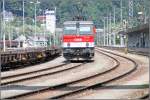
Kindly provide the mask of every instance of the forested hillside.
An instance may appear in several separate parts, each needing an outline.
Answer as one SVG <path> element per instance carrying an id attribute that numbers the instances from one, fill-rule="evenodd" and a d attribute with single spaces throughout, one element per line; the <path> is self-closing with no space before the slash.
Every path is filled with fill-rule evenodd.
<path id="1" fill-rule="evenodd" d="M 98 28 L 103 26 L 103 18 L 109 14 L 110 13 L 112 13 L 112 17 L 114 12 L 113 11 L 115 7 L 115 9 L 116 21 L 120 22 L 120 0 L 39 0 L 41 3 L 37 5 L 37 12 L 39 16 L 41 14 L 43 10 L 50 9 L 54 9 L 55 6 L 57 9 L 57 26 L 60 27 L 65 20 L 72 20 L 74 16 L 79 15 L 83 16 L 87 19 L 93 19 L 93 20 Z M 13 12 L 14 14 L 18 16 L 22 16 L 22 0 L 5 0 L 6 4 L 6 10 Z M 135 18 L 138 17 L 137 12 L 141 11 L 141 10 L 145 9 L 146 15 L 148 15 L 148 9 L 150 2 L 150 0 L 134 0 L 134 16 Z M 25 16 L 30 18 L 34 18 L 34 5 L 29 2 L 32 1 L 37 1 L 35 0 L 25 0 Z M 123 2 L 123 19 L 127 19 L 128 17 L 128 0 L 122 0 Z M 1 4 L 1 9 L 2 7 L 2 2 Z"/>

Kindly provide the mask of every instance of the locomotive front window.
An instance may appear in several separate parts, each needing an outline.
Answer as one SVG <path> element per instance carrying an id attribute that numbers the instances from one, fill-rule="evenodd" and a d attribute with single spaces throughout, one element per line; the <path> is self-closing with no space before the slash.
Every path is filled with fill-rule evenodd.
<path id="1" fill-rule="evenodd" d="M 92 30 L 91 26 L 80 26 L 79 31 L 80 34 L 92 34 Z"/>
<path id="2" fill-rule="evenodd" d="M 77 30 L 75 26 L 65 26 L 64 29 L 64 34 L 76 34 L 76 32 Z"/>

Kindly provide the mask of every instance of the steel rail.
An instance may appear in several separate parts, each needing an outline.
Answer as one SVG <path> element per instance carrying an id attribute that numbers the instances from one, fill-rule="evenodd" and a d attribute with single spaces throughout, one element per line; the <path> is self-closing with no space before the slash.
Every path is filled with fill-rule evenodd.
<path id="1" fill-rule="evenodd" d="M 84 78 L 69 82 L 54 86 L 47 87 L 39 90 L 37 90 L 30 92 L 22 94 L 21 94 L 14 96 L 6 98 L 7 99 L 14 99 L 24 96 L 26 96 L 38 93 L 42 92 L 47 90 L 54 89 L 62 88 L 70 84 L 72 84 L 83 81 L 94 78 L 94 77 L 98 77 L 98 76 L 109 72 L 117 68 L 120 64 L 120 62 L 118 60 L 113 57 L 103 53 L 102 54 L 107 56 L 113 59 L 116 63 L 112 68 L 106 71 L 99 73 L 96 74 L 88 77 Z M 83 87 L 82 89 L 84 89 Z M 73 92 L 75 92 L 74 90 Z"/>
<path id="2" fill-rule="evenodd" d="M 47 98 L 50 99 L 59 99 L 64 97 L 69 96 L 73 94 L 81 92 L 85 90 L 94 88 L 99 87 L 100 87 L 100 86 L 105 84 L 119 79 L 131 73 L 137 69 L 138 65 L 135 61 L 131 59 L 124 56 L 119 55 L 114 53 L 103 50 L 101 50 L 101 51 L 109 53 L 114 55 L 119 56 L 123 58 L 127 59 L 132 62 L 133 62 L 134 66 L 133 69 L 132 69 L 126 73 L 111 79 L 100 83 L 85 87 L 81 89 L 76 90 L 68 93 L 56 96 L 55 96 L 51 98 Z M 96 48 L 99 50 L 101 49 Z"/>
<path id="3" fill-rule="evenodd" d="M 61 70 L 59 70 L 52 72 L 41 74 L 37 75 L 33 76 L 35 75 L 28 77 L 27 77 L 20 79 L 7 82 L 4 82 L 4 84 L 1 80 L 1 85 L 4 86 L 8 84 L 17 83 L 15 82 L 20 82 L 33 79 L 46 76 L 59 73 L 63 72 L 77 68 L 83 65 L 84 64 L 86 64 L 84 63 L 82 64 L 76 65 L 74 66 L 69 68 L 65 68 Z M 64 65 L 58 66 L 61 67 L 67 64 L 62 64 Z M 46 69 L 46 71 L 47 71 L 47 70 Z M 39 72 L 39 71 L 38 70 L 38 72 Z M 27 74 L 28 74 L 28 73 L 27 72 Z"/>
<path id="4" fill-rule="evenodd" d="M 145 95 L 137 99 L 142 99 L 149 100 L 150 99 L 149 94 L 145 94 Z"/>
<path id="5" fill-rule="evenodd" d="M 1 80 L 9 78 L 18 77 L 19 75 L 19 77 L 24 75 L 29 74 L 40 72 L 48 70 L 50 70 L 61 67 L 68 64 L 69 63 L 65 63 L 63 64 L 51 67 L 38 70 L 34 71 L 32 71 L 24 73 L 17 74 L 4 76 L 1 77 Z"/>

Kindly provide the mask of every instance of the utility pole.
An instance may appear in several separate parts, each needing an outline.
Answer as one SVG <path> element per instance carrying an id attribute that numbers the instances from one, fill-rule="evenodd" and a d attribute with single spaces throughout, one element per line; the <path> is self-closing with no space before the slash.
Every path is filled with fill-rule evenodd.
<path id="1" fill-rule="evenodd" d="M 56 6 L 55 9 L 55 27 L 54 36 L 54 40 L 53 38 L 54 42 L 54 47 L 56 44 Z"/>
<path id="2" fill-rule="evenodd" d="M 34 29 L 35 27 L 34 39 L 36 39 L 36 19 L 37 21 L 36 16 L 36 12 L 37 4 L 41 3 L 37 0 L 36 2 L 32 2 L 32 1 L 29 3 L 34 4 L 34 8 L 35 12 L 34 11 L 35 22 Z M 34 41 L 34 46 L 36 46 L 36 41 Z"/>
<path id="3" fill-rule="evenodd" d="M 2 35 L 3 31 L 2 33 L 2 27 L 0 27 L 0 32 L 1 30 L 0 35 L 0 40 L 1 40 L 3 36 Z M 3 23 L 2 16 L 0 16 L 1 24 L 0 22 L 1 26 L 3 26 L 2 21 Z"/>
<path id="4" fill-rule="evenodd" d="M 35 17 L 34 15 L 35 19 L 35 25 L 34 28 L 35 26 L 35 30 L 34 39 L 36 40 L 36 19 L 37 21 L 36 16 L 36 3 L 34 4 L 35 10 Z M 36 41 L 34 42 L 34 46 L 36 46 Z"/>
<path id="5" fill-rule="evenodd" d="M 121 30 L 122 28 L 123 22 L 122 24 L 123 19 L 122 8 L 122 0 L 120 2 L 121 9 L 120 7 L 121 14 L 120 12 L 121 22 Z"/>
<path id="6" fill-rule="evenodd" d="M 99 39 L 100 37 L 99 31 L 97 34 L 96 44 L 99 45 L 100 45 Z"/>
<path id="7" fill-rule="evenodd" d="M 133 19 L 133 0 L 128 0 L 128 4 L 129 4 L 129 13 L 128 13 L 129 15 L 128 15 L 128 23 L 129 23 L 129 25 L 131 25 L 132 28 L 133 23 L 132 23 L 132 19 Z M 130 26 L 129 27 L 130 27 Z"/>
<path id="8" fill-rule="evenodd" d="M 44 33 L 44 39 L 46 40 L 45 34 L 46 23 L 45 22 L 45 12 L 43 10 L 43 18 L 44 16 L 43 21 L 43 25 L 44 29 L 43 27 Z M 45 40 L 44 42 L 44 46 L 46 46 L 46 42 L 45 44 L 46 41 Z"/>
<path id="9" fill-rule="evenodd" d="M 105 24 L 106 24 L 105 21 L 105 16 L 104 19 L 104 29 L 103 33 L 104 31 L 103 39 L 104 47 L 106 43 L 105 42 L 106 29 Z"/>
<path id="10" fill-rule="evenodd" d="M 111 14 L 110 12 L 109 19 L 109 44 L 111 47 L 111 33 L 112 35 L 111 29 L 112 31 L 111 26 Z"/>
<path id="11" fill-rule="evenodd" d="M 8 22 L 9 26 L 9 46 L 11 49 L 12 44 L 11 46 L 11 27 L 10 22 Z"/>
<path id="12" fill-rule="evenodd" d="M 107 42 L 106 43 L 108 47 L 108 43 L 109 39 L 108 37 L 109 33 L 109 24 L 108 26 L 109 22 L 109 18 L 107 14 Z"/>
<path id="13" fill-rule="evenodd" d="M 3 49 L 4 53 L 6 50 L 5 37 L 5 0 L 3 0 Z"/>
<path id="14" fill-rule="evenodd" d="M 122 0 L 120 1 L 120 5 L 121 9 L 120 7 L 121 13 L 120 12 L 121 22 L 121 32 L 123 29 L 123 14 L 122 10 L 123 6 L 122 8 L 123 4 L 122 6 Z M 122 39 L 120 39 L 121 43 L 121 46 L 123 46 L 123 39 L 122 34 L 120 38 Z"/>
<path id="15" fill-rule="evenodd" d="M 145 10 L 144 12 L 144 24 L 148 23 L 147 22 L 147 15 Z"/>
<path id="16" fill-rule="evenodd" d="M 114 26 L 115 28 L 116 20 L 116 15 L 115 17 L 116 10 L 114 6 L 114 14 L 113 18 L 114 22 Z"/>
<path id="17" fill-rule="evenodd" d="M 24 0 L 22 1 L 23 5 L 23 35 L 25 38 L 24 27 L 24 21 L 25 23 L 24 18 Z M 25 43 L 25 40 L 22 41 Z"/>
<path id="18" fill-rule="evenodd" d="M 114 13 L 113 17 L 114 23 L 114 28 L 115 30 L 116 22 L 116 10 L 114 6 Z M 117 33 L 113 32 L 113 44 L 115 47 L 116 43 L 116 34 Z"/>
<path id="19" fill-rule="evenodd" d="M 150 42 L 150 15 L 150 13 L 148 16 L 149 18 L 148 19 L 149 31 L 149 38 L 148 36 Z M 149 41 L 148 44 L 149 49 L 150 47 L 150 43 Z M 149 51 L 149 57 L 150 55 L 150 50 Z M 150 12 L 150 8 L 149 6 L 149 10 Z"/>

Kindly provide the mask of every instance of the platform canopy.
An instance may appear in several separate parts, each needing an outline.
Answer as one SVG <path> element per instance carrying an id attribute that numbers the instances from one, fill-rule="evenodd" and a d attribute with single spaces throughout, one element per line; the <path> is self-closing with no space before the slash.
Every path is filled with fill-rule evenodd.
<path id="1" fill-rule="evenodd" d="M 143 24 L 136 27 L 131 28 L 127 29 L 126 34 L 137 33 L 145 32 L 148 33 L 149 31 L 149 23 L 145 24 Z"/>

